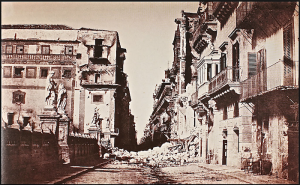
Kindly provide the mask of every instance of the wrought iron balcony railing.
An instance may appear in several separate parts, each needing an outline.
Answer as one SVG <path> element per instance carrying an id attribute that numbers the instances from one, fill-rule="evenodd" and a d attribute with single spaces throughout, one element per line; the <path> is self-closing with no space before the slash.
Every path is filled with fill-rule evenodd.
<path id="1" fill-rule="evenodd" d="M 214 77 L 210 80 L 208 91 L 209 94 L 213 93 L 220 89 L 224 86 L 228 84 L 239 82 L 239 73 L 240 69 L 237 67 L 227 67 L 227 68 L 219 73 Z"/>
<path id="2" fill-rule="evenodd" d="M 298 75 L 293 74 L 293 65 L 288 65 L 283 61 L 281 60 L 270 66 L 264 70 L 249 78 L 242 82 L 241 83 L 241 100 L 244 101 L 249 98 L 262 94 L 266 92 L 278 89 L 282 87 L 297 88 L 299 88 L 299 82 L 297 81 Z"/>

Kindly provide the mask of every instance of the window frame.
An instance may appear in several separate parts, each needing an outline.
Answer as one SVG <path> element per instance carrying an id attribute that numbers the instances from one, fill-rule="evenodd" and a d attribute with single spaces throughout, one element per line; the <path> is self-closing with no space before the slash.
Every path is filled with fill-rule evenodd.
<path id="1" fill-rule="evenodd" d="M 37 67 L 29 66 L 27 67 L 26 68 L 26 78 L 36 78 L 37 74 L 36 76 L 37 71 Z M 33 77 L 29 77 L 28 74 L 28 69 L 34 69 L 34 76 Z"/>
<path id="2" fill-rule="evenodd" d="M 65 55 L 73 55 L 73 46 L 65 46 Z M 71 53 L 67 52 L 68 51 L 67 48 L 72 48 L 72 49 Z"/>
<path id="3" fill-rule="evenodd" d="M 40 78 L 43 78 L 41 79 L 46 78 L 47 78 L 47 77 L 49 73 L 50 68 L 48 67 L 40 67 Z M 47 75 L 45 76 L 46 77 L 42 76 L 42 70 L 44 70 L 47 69 Z"/>
<path id="4" fill-rule="evenodd" d="M 62 71 L 62 78 L 68 78 L 68 79 L 72 78 L 72 68 L 63 68 Z M 70 71 L 70 76 L 68 77 L 69 76 L 65 76 L 65 71 Z"/>
<path id="5" fill-rule="evenodd" d="M 25 104 L 25 97 L 26 93 L 19 90 L 12 92 L 13 94 L 12 103 L 18 103 Z M 19 101 L 17 101 L 16 97 L 18 96 L 19 98 L 21 94 L 22 99 L 18 98 Z"/>
<path id="6" fill-rule="evenodd" d="M 51 71 L 54 71 L 56 73 L 53 75 L 53 79 L 61 79 L 61 71 L 62 71 L 61 67 L 51 67 Z M 60 70 L 56 70 L 57 69 L 58 69 Z M 58 73 L 56 72 L 58 71 Z"/>
<path id="7" fill-rule="evenodd" d="M 14 66 L 13 77 L 16 78 L 23 78 L 23 74 L 22 71 L 24 71 L 24 67 L 20 66 Z M 21 72 L 20 76 L 18 75 L 16 75 L 16 69 L 22 69 Z"/>
<path id="8" fill-rule="evenodd" d="M 94 54 L 94 58 L 102 58 L 103 56 L 103 43 L 104 39 L 95 39 Z"/>
<path id="9" fill-rule="evenodd" d="M 12 66 L 3 66 L 3 78 L 11 78 L 12 76 Z M 7 70 L 8 68 L 9 70 L 9 75 L 5 75 L 5 71 L 4 73 L 6 67 Z"/>
<path id="10" fill-rule="evenodd" d="M 16 54 L 24 54 L 24 45 L 17 45 L 16 48 Z M 22 47 L 22 52 L 17 52 L 19 51 L 18 47 L 19 48 Z"/>
<path id="11" fill-rule="evenodd" d="M 42 45 L 41 48 L 41 54 L 44 55 L 50 55 L 50 45 Z M 49 48 L 49 53 L 44 53 L 44 48 Z"/>
<path id="12" fill-rule="evenodd" d="M 13 46 L 12 45 L 6 45 L 5 48 L 5 53 L 8 54 L 13 54 Z M 9 46 L 11 47 L 11 52 L 8 52 L 7 49 Z"/>
<path id="13" fill-rule="evenodd" d="M 92 97 L 91 100 L 92 104 L 104 104 L 104 95 L 103 94 L 93 93 L 91 97 Z M 101 96 L 101 100 L 100 98 L 101 101 L 97 101 L 93 100 L 95 99 L 95 96 Z"/>

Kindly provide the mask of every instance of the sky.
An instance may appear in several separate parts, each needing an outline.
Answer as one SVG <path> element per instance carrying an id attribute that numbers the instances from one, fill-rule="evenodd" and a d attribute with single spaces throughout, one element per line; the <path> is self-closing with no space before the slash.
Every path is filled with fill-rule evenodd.
<path id="1" fill-rule="evenodd" d="M 131 95 L 130 109 L 135 118 L 138 143 L 143 134 L 144 128 L 148 122 L 153 109 L 153 95 L 156 84 L 160 84 L 164 76 L 164 71 L 172 66 L 173 58 L 173 47 L 172 43 L 177 26 L 174 20 L 181 17 L 181 11 L 197 13 L 199 1 L 183 2 L 102 2 L 5 2 L 1 1 L 1 24 L 63 24 L 77 29 L 82 27 L 105 30 L 117 31 L 119 35 L 121 46 L 127 50 L 124 66 L 124 71 L 128 76 L 129 88 Z"/>

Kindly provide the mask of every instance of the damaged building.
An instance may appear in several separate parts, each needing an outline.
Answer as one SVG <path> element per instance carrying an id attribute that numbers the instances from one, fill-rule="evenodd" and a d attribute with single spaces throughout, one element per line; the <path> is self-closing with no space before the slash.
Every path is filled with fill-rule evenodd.
<path id="1" fill-rule="evenodd" d="M 160 146 L 163 142 L 168 141 L 182 145 L 185 151 L 189 151 L 189 147 L 194 144 L 199 162 L 231 166 L 262 174 L 270 174 L 296 181 L 299 177 L 298 156 L 299 144 L 298 140 L 299 136 L 298 130 L 299 76 L 299 2 L 200 2 L 197 13 L 182 12 L 182 16 L 174 20 L 177 25 L 173 42 L 174 60 L 171 69 L 166 70 L 166 76 L 162 83 L 157 86 L 154 95 L 154 105 L 147 132 L 152 138 L 153 146 Z"/>
<path id="2" fill-rule="evenodd" d="M 42 133 L 52 129 L 44 124 L 40 116 L 44 110 L 45 100 L 45 87 L 49 74 L 53 73 L 53 80 L 56 84 L 55 91 L 57 93 L 59 84 L 63 84 L 66 90 L 66 97 L 65 114 L 70 119 L 69 133 L 74 134 L 74 133 L 87 134 L 100 129 L 101 137 L 101 143 L 103 147 L 118 147 L 130 150 L 134 150 L 136 145 L 134 117 L 130 112 L 129 106 L 131 99 L 126 73 L 123 71 L 126 49 L 121 47 L 119 36 L 116 31 L 112 31 L 84 28 L 76 29 L 63 25 L 2 25 L 1 51 L 2 69 L 2 123 L 9 127 L 14 127 L 22 129 L 29 125 L 32 130 L 42 130 Z"/>

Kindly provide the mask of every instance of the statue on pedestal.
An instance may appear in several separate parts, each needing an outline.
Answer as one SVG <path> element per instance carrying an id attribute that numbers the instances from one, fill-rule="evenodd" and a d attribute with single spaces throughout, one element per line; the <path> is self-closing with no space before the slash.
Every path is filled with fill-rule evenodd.
<path id="1" fill-rule="evenodd" d="M 59 115 L 60 114 L 65 114 L 66 101 L 67 97 L 67 91 L 63 84 L 61 83 L 60 85 L 59 83 L 58 92 L 57 107 Z"/>
<path id="2" fill-rule="evenodd" d="M 56 84 L 52 77 L 53 77 L 54 73 L 55 73 L 54 71 L 50 71 L 48 77 L 47 75 L 46 88 L 46 96 L 45 100 L 47 108 L 48 107 L 54 107 L 54 102 L 56 98 L 55 87 L 56 89 Z"/>
<path id="3" fill-rule="evenodd" d="M 92 119 L 91 126 L 96 126 L 94 125 L 99 126 L 100 126 L 101 120 L 103 119 L 100 118 L 100 114 L 98 112 L 97 108 L 95 108 L 94 113 L 94 115 Z"/>

